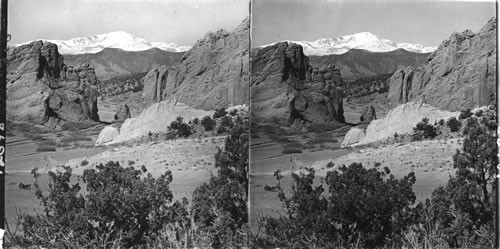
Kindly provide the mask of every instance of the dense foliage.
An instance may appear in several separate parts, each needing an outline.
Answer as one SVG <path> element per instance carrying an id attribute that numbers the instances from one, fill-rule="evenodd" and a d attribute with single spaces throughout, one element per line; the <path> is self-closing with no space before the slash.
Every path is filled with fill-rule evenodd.
<path id="1" fill-rule="evenodd" d="M 206 116 L 202 118 L 201 123 L 203 126 L 205 130 L 205 131 L 209 131 L 213 130 L 216 124 L 216 121 L 211 118 L 212 117 Z"/>
<path id="2" fill-rule="evenodd" d="M 226 138 L 224 150 L 219 149 L 215 156 L 215 166 L 218 170 L 217 175 L 212 176 L 209 182 L 197 188 L 193 194 L 192 212 L 195 222 L 202 230 L 208 234 L 211 240 L 211 247 L 218 248 L 242 244 L 246 242 L 246 225 L 248 221 L 247 201 L 248 199 L 248 175 L 249 145 L 248 120 L 240 118 L 235 121 L 234 127 L 231 130 L 230 135 Z M 239 232 L 241 240 L 237 241 Z"/>
<path id="3" fill-rule="evenodd" d="M 422 121 L 417 124 L 413 129 L 412 140 L 416 141 L 424 139 L 430 139 L 434 138 L 438 135 L 438 131 L 437 127 L 436 127 L 431 124 L 429 124 L 429 119 L 427 118 L 423 118 Z"/>
<path id="4" fill-rule="evenodd" d="M 214 113 L 212 117 L 214 119 L 215 119 L 225 116 L 227 113 L 226 109 L 224 108 L 217 108 Z"/>
<path id="5" fill-rule="evenodd" d="M 416 197 L 412 190 L 415 179 L 414 172 L 400 179 L 396 179 L 387 168 L 380 170 L 376 168 L 366 169 L 360 164 L 354 163 L 349 166 L 342 166 L 337 170 L 327 173 L 324 184 L 329 187 L 326 193 L 322 184 L 314 186 L 315 173 L 312 168 L 298 174 L 292 173 L 291 195 L 287 196 L 284 190 L 278 186 L 279 196 L 286 210 L 286 215 L 278 218 L 270 217 L 265 217 L 262 221 L 266 235 L 256 242 L 269 246 L 278 246 L 288 248 L 309 248 L 313 247 L 326 248 L 357 245 L 363 247 L 373 247 L 383 245 L 387 239 L 401 236 L 404 226 L 412 216 L 411 207 Z"/>
<path id="6" fill-rule="evenodd" d="M 453 163 L 456 173 L 445 185 L 435 189 L 431 198 L 414 206 L 416 198 L 411 186 L 417 181 L 413 172 L 399 179 L 390 174 L 388 168 L 380 169 L 380 163 L 373 168 L 367 169 L 355 162 L 348 167 L 342 166 L 328 173 L 325 179 L 315 182 L 315 173 L 313 169 L 307 169 L 299 173 L 292 173 L 292 183 L 289 193 L 279 186 L 283 177 L 278 170 L 275 174 L 279 184 L 274 187 L 265 186 L 268 191 L 276 190 L 284 208 L 285 214 L 278 217 L 265 216 L 260 219 L 258 230 L 263 233 L 255 237 L 254 244 L 263 247 L 310 248 L 494 248 L 495 217 L 496 165 L 498 165 L 496 134 L 497 125 L 494 113 L 484 113 L 480 116 L 470 117 L 463 121 L 463 148 L 457 152 L 453 158 Z M 417 130 L 424 138 L 426 133 L 433 133 L 424 119 Z"/>
<path id="7" fill-rule="evenodd" d="M 150 174 L 145 174 L 145 169 L 137 170 L 132 167 L 124 168 L 117 162 L 109 162 L 105 165 L 101 164 L 94 169 L 86 169 L 81 179 L 86 186 L 85 196 L 81 191 L 80 183 L 71 183 L 71 168 L 63 166 L 63 171 L 49 172 L 48 194 L 42 190 L 36 181 L 34 185 L 36 194 L 43 208 L 43 212 L 35 215 L 25 214 L 21 215 L 23 235 L 15 238 L 20 245 L 31 246 L 35 245 L 50 248 L 104 248 L 129 247 L 134 246 L 139 248 L 157 237 L 165 224 L 175 223 L 187 217 L 186 201 L 172 203 L 172 194 L 169 188 L 172 176 L 169 170 L 157 178 L 153 178 Z M 36 180 L 40 176 L 35 169 L 33 173 Z"/>
<path id="8" fill-rule="evenodd" d="M 446 240 L 451 247 L 469 247 L 479 244 L 479 248 L 492 247 L 492 234 L 495 230 L 494 226 L 495 208 L 496 168 L 498 164 L 496 136 L 496 122 L 493 117 L 484 117 L 480 119 L 473 118 L 467 119 L 464 129 L 463 149 L 457 152 L 453 158 L 453 164 L 457 174 L 450 179 L 446 186 L 435 189 L 431 201 L 427 203 L 427 207 L 433 216 L 433 220 L 445 234 Z"/>
<path id="9" fill-rule="evenodd" d="M 176 133 L 176 136 L 181 137 L 189 137 L 192 133 L 191 127 L 188 124 L 184 123 L 183 118 L 182 116 L 178 116 L 175 121 L 171 122 L 171 123 L 168 130 L 173 131 Z"/>
<path id="10" fill-rule="evenodd" d="M 143 90 L 143 83 L 142 79 L 148 72 L 144 72 L 142 73 L 134 73 L 126 75 L 121 76 L 117 76 L 112 78 L 99 81 L 97 87 L 100 95 L 105 96 L 112 96 L 132 91 L 135 92 Z"/>
<path id="11" fill-rule="evenodd" d="M 452 117 L 448 119 L 446 123 L 450 129 L 451 132 L 455 132 L 459 131 L 461 126 L 461 122 L 454 117 Z"/>
<path id="12" fill-rule="evenodd" d="M 373 93 L 381 93 L 388 92 L 389 88 L 389 79 L 393 74 L 383 74 L 379 75 L 361 78 L 347 84 L 345 84 L 345 89 L 346 97 L 360 97 L 372 94 Z"/>

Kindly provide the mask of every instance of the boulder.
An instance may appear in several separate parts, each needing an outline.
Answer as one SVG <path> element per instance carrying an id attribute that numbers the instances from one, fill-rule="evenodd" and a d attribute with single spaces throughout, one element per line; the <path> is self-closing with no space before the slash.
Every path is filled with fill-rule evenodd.
<path id="1" fill-rule="evenodd" d="M 119 134 L 119 129 L 115 127 L 111 126 L 106 126 L 99 134 L 98 138 L 95 143 L 95 146 L 106 145 L 110 144 L 111 143 L 118 138 Z"/>
<path id="2" fill-rule="evenodd" d="M 365 132 L 366 136 L 359 141 L 356 145 L 364 145 L 384 140 L 388 138 L 393 137 L 395 133 L 400 134 L 408 134 L 413 132 L 413 128 L 424 118 L 428 118 L 430 125 L 441 119 L 447 120 L 452 117 L 458 117 L 460 112 L 453 112 L 442 110 L 425 103 L 421 100 L 416 101 L 412 101 L 401 105 L 393 109 L 382 119 L 373 120 L 367 127 Z"/>
<path id="3" fill-rule="evenodd" d="M 345 148 L 357 143 L 362 140 L 365 136 L 365 134 L 364 130 L 359 128 L 353 127 L 347 132 L 342 143 L 341 144 L 341 148 Z"/>
<path id="4" fill-rule="evenodd" d="M 453 33 L 450 38 L 442 42 L 438 49 L 429 56 L 425 65 L 418 67 L 409 67 L 395 72 L 389 80 L 389 91 L 388 98 L 393 106 L 421 98 L 427 103 L 437 108 L 452 111 L 458 111 L 462 109 L 495 104 L 496 98 L 496 18 L 492 18 L 477 34 L 467 30 L 461 33 Z"/>
<path id="5" fill-rule="evenodd" d="M 121 104 L 118 108 L 116 112 L 115 111 L 114 120 L 117 121 L 122 121 L 126 120 L 126 119 L 131 117 L 130 110 L 127 104 Z"/>
<path id="6" fill-rule="evenodd" d="M 366 105 L 364 109 L 361 114 L 360 119 L 361 123 L 366 124 L 370 123 L 373 120 L 377 119 L 376 114 L 375 108 L 371 105 Z"/>
<path id="7" fill-rule="evenodd" d="M 212 116 L 214 111 L 207 111 L 196 109 L 182 103 L 167 100 L 152 105 L 143 110 L 139 116 L 126 119 L 120 128 L 120 135 L 113 142 L 121 142 L 147 135 L 151 133 L 168 132 L 167 128 L 178 116 L 182 116 L 184 121 L 186 123 L 195 118 L 200 119 L 205 116 Z"/>
<path id="8" fill-rule="evenodd" d="M 284 126 L 289 126 L 300 129 L 318 124 L 323 125 L 332 125 L 345 122 L 343 108 L 344 86 L 339 69 L 332 65 L 327 65 L 321 68 L 313 68 L 309 63 L 309 59 L 303 52 L 302 46 L 286 42 L 281 42 L 270 46 L 254 49 L 252 54 L 251 105 L 252 118 L 258 122 L 269 123 Z"/>
<path id="9" fill-rule="evenodd" d="M 165 100 L 176 101 L 187 104 L 196 109 L 211 110 L 218 108 L 244 104 L 249 105 L 249 94 L 248 90 L 249 74 L 248 68 L 249 56 L 249 20 L 247 17 L 233 32 L 222 30 L 207 33 L 203 39 L 198 40 L 190 50 L 183 55 L 182 62 L 169 67 L 163 66 L 150 70 L 144 79 L 143 101 L 149 105 Z"/>
<path id="10" fill-rule="evenodd" d="M 93 68 L 87 64 L 74 67 L 65 65 L 63 56 L 59 54 L 57 46 L 49 42 L 35 41 L 30 43 L 13 48 L 9 48 L 8 55 L 7 82 L 7 111 L 8 119 L 14 122 L 24 122 L 34 124 L 48 125 L 52 128 L 60 128 L 64 122 L 80 122 L 89 120 L 98 121 L 97 99 L 98 95 L 96 87 L 97 79 Z"/>

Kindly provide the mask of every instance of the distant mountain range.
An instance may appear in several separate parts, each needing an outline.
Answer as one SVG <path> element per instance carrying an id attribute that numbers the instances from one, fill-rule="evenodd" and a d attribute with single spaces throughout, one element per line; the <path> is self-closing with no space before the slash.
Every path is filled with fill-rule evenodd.
<path id="1" fill-rule="evenodd" d="M 182 46 L 174 43 L 154 42 L 147 41 L 147 40 L 128 33 L 123 31 L 116 31 L 108 33 L 97 35 L 74 38 L 69 40 L 51 40 L 41 39 L 44 41 L 55 43 L 58 47 L 59 53 L 64 55 L 71 54 L 80 54 L 97 53 L 106 48 L 114 48 L 129 51 L 143 51 L 155 48 L 166 51 L 173 52 L 184 52 L 190 49 L 192 46 Z M 30 43 L 30 42 L 14 45 L 15 46 Z"/>
<path id="2" fill-rule="evenodd" d="M 336 54 L 320 56 L 308 56 L 312 66 L 320 68 L 324 65 L 333 64 L 338 68 L 339 68 L 343 79 L 347 81 L 353 81 L 362 78 L 385 74 L 391 74 L 396 71 L 410 66 L 414 67 L 423 65 L 430 53 L 417 53 L 408 51 L 403 49 L 399 49 L 387 52 L 371 52 L 366 50 L 352 49 L 347 52 L 339 55 Z"/>
<path id="3" fill-rule="evenodd" d="M 342 54 L 347 52 L 352 49 L 357 49 L 366 50 L 372 52 L 387 52 L 402 49 L 412 52 L 419 53 L 430 53 L 437 49 L 437 47 L 427 47 L 419 44 L 401 43 L 397 43 L 380 37 L 369 32 L 364 32 L 360 33 L 357 33 L 350 35 L 321 39 L 314 41 L 286 41 L 289 42 L 298 44 L 303 47 L 305 56 L 316 55 L 318 56 L 336 54 Z M 264 45 L 263 48 L 270 45 Z"/>
<path id="4" fill-rule="evenodd" d="M 137 73 L 147 72 L 153 68 L 163 65 L 171 66 L 180 62 L 184 52 L 171 52 L 162 50 L 157 48 L 153 48 L 145 51 L 126 51 L 114 48 L 106 48 L 97 53 L 79 54 L 75 55 L 69 54 L 64 55 L 64 60 L 67 65 L 77 65 L 87 63 L 91 64 L 94 68 L 97 76 L 100 79 L 109 79 L 113 77 Z"/>

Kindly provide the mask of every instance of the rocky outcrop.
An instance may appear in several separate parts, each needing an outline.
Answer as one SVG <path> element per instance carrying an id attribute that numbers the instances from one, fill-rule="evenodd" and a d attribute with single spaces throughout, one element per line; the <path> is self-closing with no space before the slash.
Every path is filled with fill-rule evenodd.
<path id="1" fill-rule="evenodd" d="M 252 117 L 256 122 L 271 123 L 302 129 L 315 124 L 328 125 L 340 122 L 345 122 L 343 111 L 344 82 L 342 80 L 339 69 L 332 65 L 325 66 L 321 68 L 313 68 L 309 63 L 308 57 L 304 54 L 301 46 L 293 43 L 283 42 L 252 51 L 251 107 Z"/>
<path id="2" fill-rule="evenodd" d="M 440 45 L 438 49 L 429 56 L 425 65 L 418 67 L 411 67 L 395 72 L 390 80 L 390 87 L 388 97 L 391 103 L 395 105 L 417 99 L 422 98 L 429 104 L 438 108 L 453 111 L 487 105 L 495 103 L 496 97 L 496 18 L 492 18 L 477 34 L 467 30 L 461 33 L 454 33 Z"/>
<path id="3" fill-rule="evenodd" d="M 214 33 L 210 32 L 194 44 L 193 48 L 184 54 L 181 63 L 169 67 L 165 66 L 153 69 L 144 77 L 144 83 L 143 100 L 149 104 L 156 103 L 165 100 L 172 100 L 188 104 L 192 107 L 205 110 L 213 110 L 217 108 L 249 103 L 248 85 L 249 79 L 248 67 L 249 55 L 249 20 L 248 18 L 232 32 L 221 30 Z"/>
<path id="4" fill-rule="evenodd" d="M 364 130 L 359 128 L 353 127 L 347 132 L 342 143 L 341 144 L 341 148 L 345 148 L 357 143 L 365 137 L 365 133 Z"/>
<path id="5" fill-rule="evenodd" d="M 185 123 L 195 118 L 199 118 L 200 119 L 206 116 L 212 116 L 214 111 L 207 111 L 196 109 L 182 103 L 167 100 L 152 105 L 143 110 L 139 116 L 127 119 L 124 122 L 121 126 L 119 134 L 111 143 L 118 143 L 137 138 L 151 134 L 168 131 L 168 127 L 178 116 L 182 116 Z"/>
<path id="6" fill-rule="evenodd" d="M 384 140 L 391 137 L 394 137 L 394 134 L 409 134 L 413 132 L 413 128 L 424 118 L 428 118 L 430 124 L 432 124 L 440 119 L 447 120 L 451 117 L 458 117 L 459 112 L 444 111 L 425 103 L 422 100 L 412 101 L 399 106 L 391 110 L 384 118 L 371 121 L 365 132 L 366 136 L 361 139 L 358 143 L 351 145 L 353 146 L 364 145 L 373 143 Z"/>
<path id="7" fill-rule="evenodd" d="M 99 134 L 98 138 L 95 143 L 95 146 L 107 145 L 111 143 L 115 140 L 116 140 L 119 135 L 119 131 L 118 128 L 111 126 L 106 126 Z"/>
<path id="8" fill-rule="evenodd" d="M 360 119 L 361 123 L 367 124 L 371 122 L 373 120 L 377 119 L 376 114 L 375 108 L 371 105 L 366 105 L 364 109 L 361 114 Z"/>
<path id="9" fill-rule="evenodd" d="M 79 122 L 89 120 L 98 121 L 97 97 L 98 93 L 95 86 L 97 82 L 96 76 L 92 67 L 86 64 L 73 67 L 65 65 L 63 56 L 59 54 L 57 46 L 51 43 L 44 43 L 39 40 L 28 44 L 13 48 L 8 51 L 7 88 L 7 111 L 8 119 L 14 122 L 23 122 L 47 125 L 52 128 L 60 128 L 66 122 Z"/>
<path id="10" fill-rule="evenodd" d="M 131 117 L 130 110 L 127 104 L 121 104 L 118 108 L 114 116 L 114 120 L 117 121 L 123 121 Z"/>

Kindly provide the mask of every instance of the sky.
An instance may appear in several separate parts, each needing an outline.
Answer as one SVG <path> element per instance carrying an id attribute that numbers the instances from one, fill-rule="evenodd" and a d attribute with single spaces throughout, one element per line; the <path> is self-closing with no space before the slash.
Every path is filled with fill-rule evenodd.
<path id="1" fill-rule="evenodd" d="M 153 42 L 158 41 L 183 45 L 192 45 L 210 31 L 216 31 L 222 28 L 230 31 L 237 27 L 245 17 L 249 16 L 249 0 L 15 0 L 9 1 L 8 12 L 8 33 L 13 36 L 9 44 L 16 44 L 38 39 L 49 39 L 66 40 L 72 38 L 106 33 L 114 31 L 124 31 Z"/>
<path id="2" fill-rule="evenodd" d="M 426 46 L 437 46 L 454 32 L 461 32 L 467 29 L 477 32 L 488 20 L 496 15 L 495 5 L 493 1 L 486 2 L 468 1 L 449 1 L 387 0 L 296 0 L 252 0 L 252 46 L 260 46 L 284 40 L 307 41 L 313 41 L 323 38 L 329 38 L 363 32 L 370 32 L 384 38 L 397 42 L 404 42 L 420 44 Z"/>

